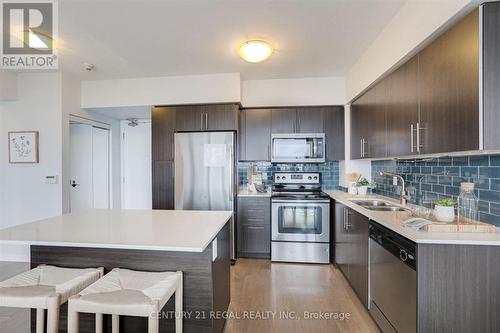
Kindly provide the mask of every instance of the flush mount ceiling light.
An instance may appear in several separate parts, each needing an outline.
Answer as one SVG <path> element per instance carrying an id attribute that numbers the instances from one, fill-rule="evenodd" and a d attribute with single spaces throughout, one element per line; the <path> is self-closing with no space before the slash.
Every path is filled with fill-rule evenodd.
<path id="1" fill-rule="evenodd" d="M 273 53 L 273 49 L 271 45 L 267 42 L 263 40 L 250 40 L 245 42 L 240 46 L 239 51 L 239 56 L 244 60 L 251 63 L 257 63 L 261 62 L 265 60 Z"/>

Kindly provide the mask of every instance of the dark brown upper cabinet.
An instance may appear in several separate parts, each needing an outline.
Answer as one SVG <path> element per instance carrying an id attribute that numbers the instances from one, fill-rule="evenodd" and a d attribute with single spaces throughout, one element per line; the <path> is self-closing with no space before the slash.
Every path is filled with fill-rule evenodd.
<path id="1" fill-rule="evenodd" d="M 326 149 L 326 159 L 330 161 L 335 160 L 345 160 L 345 141 L 344 118 L 344 106 L 332 106 L 330 107 L 321 107 L 323 131 L 325 133 Z"/>
<path id="2" fill-rule="evenodd" d="M 474 10 L 452 27 L 439 36 L 419 53 L 369 89 L 351 104 L 351 150 L 352 158 L 369 158 L 394 157 L 424 154 L 474 150 L 480 149 L 479 70 L 480 66 L 479 49 L 480 45 L 479 10 Z M 498 48 L 495 58 L 490 55 L 495 51 L 482 50 L 488 54 L 483 56 L 492 62 L 490 73 L 498 69 L 500 45 L 500 38 L 497 27 L 500 20 L 499 5 L 495 2 L 492 12 L 486 11 L 484 25 L 490 27 L 482 35 L 489 40 L 490 49 Z M 484 117 L 499 125 L 500 117 L 492 112 L 487 112 L 485 107 Z M 494 126 L 485 123 L 485 146 L 494 139 L 488 139 L 488 133 L 494 133 L 493 128 L 488 131 L 488 126 Z M 493 88 L 489 86 L 484 88 L 485 95 L 494 90 L 498 92 L 498 84 Z M 496 74 L 491 80 L 500 83 Z"/>
<path id="3" fill-rule="evenodd" d="M 297 108 L 296 113 L 296 133 L 321 133 L 324 131 L 323 126 L 323 108 L 319 107 L 310 107 L 306 108 Z"/>
<path id="4" fill-rule="evenodd" d="M 419 76 L 418 83 L 420 106 L 419 130 L 417 140 L 419 144 L 418 153 L 434 153 L 473 150 L 479 149 L 479 12 L 475 10 L 439 37 L 419 53 Z"/>
<path id="5" fill-rule="evenodd" d="M 417 152 L 416 141 L 416 129 L 418 121 L 419 106 L 418 103 L 418 57 L 416 56 L 410 60 L 386 78 L 387 92 L 386 98 L 387 128 L 387 152 L 388 156 L 401 156 L 414 154 Z"/>
<path id="6" fill-rule="evenodd" d="M 246 109 L 241 112 L 240 118 L 241 118 L 239 134 L 240 140 L 240 160 L 255 161 L 266 161 L 270 160 L 270 148 L 271 126 L 271 109 Z"/>
<path id="7" fill-rule="evenodd" d="M 351 104 L 351 158 L 355 159 L 364 158 L 372 158 L 385 157 L 387 154 L 387 137 L 386 114 L 386 105 L 385 101 L 387 93 L 386 82 L 381 81 Z"/>
<path id="8" fill-rule="evenodd" d="M 498 110 L 500 103 L 500 95 L 499 91 L 500 83 L 500 2 L 489 2 L 482 5 L 483 7 L 483 25 L 482 30 L 483 34 L 482 38 L 483 48 L 483 109 L 484 149 L 489 150 L 496 150 L 500 149 L 500 113 Z"/>
<path id="9" fill-rule="evenodd" d="M 176 110 L 172 107 L 154 107 L 152 110 L 152 161 L 173 161 L 174 157 L 174 138 Z"/>
<path id="10" fill-rule="evenodd" d="M 196 105 L 176 106 L 176 131 L 186 131 L 229 130 L 237 130 L 238 126 L 239 104 L 211 104 L 209 105 Z"/>
<path id="11" fill-rule="evenodd" d="M 295 133 L 297 125 L 296 116 L 297 113 L 295 108 L 280 108 L 276 109 L 272 109 L 271 126 L 271 133 Z"/>
<path id="12" fill-rule="evenodd" d="M 297 107 L 295 108 L 278 108 L 272 109 L 272 133 L 320 133 L 324 132 L 324 107 Z"/>

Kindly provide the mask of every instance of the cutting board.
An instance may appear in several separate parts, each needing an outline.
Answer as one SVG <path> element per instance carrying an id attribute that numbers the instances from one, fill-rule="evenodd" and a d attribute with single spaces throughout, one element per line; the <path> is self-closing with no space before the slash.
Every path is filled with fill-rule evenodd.
<path id="1" fill-rule="evenodd" d="M 454 221 L 449 223 L 441 224 L 432 224 L 424 226 L 421 230 L 432 232 L 458 232 L 481 233 L 495 233 L 496 229 L 494 225 L 478 221 L 469 220 L 469 221 L 465 223 L 462 220 L 460 224 L 457 219 Z"/>

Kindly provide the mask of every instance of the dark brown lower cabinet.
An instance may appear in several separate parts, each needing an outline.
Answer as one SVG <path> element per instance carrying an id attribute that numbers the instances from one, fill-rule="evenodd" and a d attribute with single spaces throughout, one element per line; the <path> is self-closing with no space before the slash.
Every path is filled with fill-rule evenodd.
<path id="1" fill-rule="evenodd" d="M 239 196 L 237 203 L 237 256 L 245 258 L 270 258 L 271 238 L 271 218 L 270 205 L 271 207 L 270 197 L 251 197 Z"/>
<path id="2" fill-rule="evenodd" d="M 460 333 L 477 332 L 492 333 L 500 331 L 500 281 L 500 246 L 453 244 L 418 244 L 417 259 L 417 281 L 418 285 L 417 298 L 417 324 L 419 333 L 440 332 L 455 332 Z"/>
<path id="3" fill-rule="evenodd" d="M 152 180 L 153 178 L 152 187 L 152 197 L 153 201 L 152 206 L 153 209 L 162 209 L 167 210 L 174 209 L 174 161 L 153 161 L 152 172 Z"/>
<path id="4" fill-rule="evenodd" d="M 335 209 L 335 260 L 337 267 L 341 270 L 353 289 L 361 300 L 364 306 L 368 308 L 368 278 L 369 254 L 368 250 L 369 232 L 369 219 L 363 215 L 336 202 Z"/>

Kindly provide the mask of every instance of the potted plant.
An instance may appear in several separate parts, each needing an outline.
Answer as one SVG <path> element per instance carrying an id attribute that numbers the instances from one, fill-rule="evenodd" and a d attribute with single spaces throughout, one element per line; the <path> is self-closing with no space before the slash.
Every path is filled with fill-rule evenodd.
<path id="1" fill-rule="evenodd" d="M 366 195 L 367 193 L 367 189 L 369 188 L 370 184 L 370 183 L 366 178 L 362 178 L 356 183 L 357 191 L 358 195 Z"/>
<path id="2" fill-rule="evenodd" d="M 434 215 L 438 221 L 445 222 L 453 222 L 455 218 L 455 210 L 456 200 L 452 199 L 442 199 L 434 201 Z"/>

